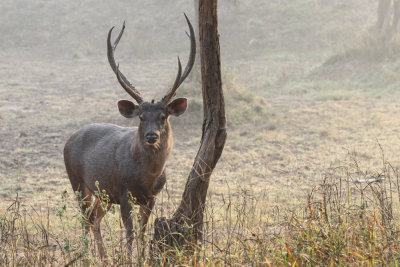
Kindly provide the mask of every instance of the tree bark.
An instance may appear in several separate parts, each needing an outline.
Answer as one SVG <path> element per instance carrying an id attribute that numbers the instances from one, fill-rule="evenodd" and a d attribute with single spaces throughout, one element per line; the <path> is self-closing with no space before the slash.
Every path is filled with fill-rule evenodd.
<path id="1" fill-rule="evenodd" d="M 211 174 L 219 159 L 223 150 L 227 134 L 226 127 L 225 109 L 221 78 L 220 52 L 217 16 L 217 0 L 199 0 L 199 24 L 201 69 L 202 83 L 203 105 L 204 116 L 201 141 L 199 149 L 187 181 L 180 205 L 175 212 L 172 218 L 168 220 L 165 217 L 157 218 L 155 222 L 154 243 L 155 254 L 168 249 L 168 247 L 180 247 L 188 245 L 192 247 L 198 243 L 202 237 L 203 216 L 205 207 L 205 202 Z"/>
<path id="2" fill-rule="evenodd" d="M 398 30 L 400 18 L 400 0 L 379 0 L 376 27 L 379 39 L 385 43 L 391 41 L 393 37 Z"/>
<path id="3" fill-rule="evenodd" d="M 386 26 L 389 22 L 388 23 L 389 12 L 391 4 L 391 0 L 379 0 L 378 9 L 377 20 L 376 27 L 380 30 L 381 30 L 386 27 L 385 24 Z"/>
<path id="4" fill-rule="evenodd" d="M 400 0 L 394 0 L 393 9 L 394 7 L 394 13 L 393 17 L 392 28 L 393 32 L 395 32 L 397 31 L 399 27 L 400 17 Z"/>

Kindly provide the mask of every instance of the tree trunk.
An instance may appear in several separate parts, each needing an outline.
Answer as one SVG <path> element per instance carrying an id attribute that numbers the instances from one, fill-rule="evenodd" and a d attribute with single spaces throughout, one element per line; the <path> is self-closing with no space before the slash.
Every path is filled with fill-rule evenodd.
<path id="1" fill-rule="evenodd" d="M 379 0 L 376 27 L 379 39 L 385 43 L 392 41 L 393 37 L 398 30 L 400 17 L 400 0 Z"/>
<path id="2" fill-rule="evenodd" d="M 155 219 L 154 245 L 155 253 L 157 254 L 170 248 L 187 246 L 191 248 L 201 240 L 202 236 L 203 217 L 207 192 L 211 174 L 219 159 L 223 150 L 227 134 L 226 131 L 226 124 L 224 100 L 222 88 L 221 76 L 219 36 L 217 28 L 217 0 L 199 0 L 199 31 L 203 103 L 204 118 L 203 123 L 201 143 L 192 168 L 187 181 L 180 205 L 175 212 L 172 218 L 168 220 L 163 217 Z"/>
<path id="3" fill-rule="evenodd" d="M 390 13 L 389 12 L 391 4 L 391 0 L 379 0 L 378 9 L 378 17 L 376 26 L 380 31 L 385 28 L 387 27 L 385 26 L 389 23 L 389 19 L 388 18 Z"/>
<path id="4" fill-rule="evenodd" d="M 394 5 L 393 3 L 394 11 L 392 26 L 392 31 L 395 32 L 397 31 L 399 27 L 400 17 L 400 0 L 394 0 Z"/>

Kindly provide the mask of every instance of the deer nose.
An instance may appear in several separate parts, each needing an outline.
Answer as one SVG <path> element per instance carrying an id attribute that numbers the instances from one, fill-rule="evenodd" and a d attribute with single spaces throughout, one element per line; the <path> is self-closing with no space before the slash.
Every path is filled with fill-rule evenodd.
<path id="1" fill-rule="evenodd" d="M 158 141 L 158 137 L 159 138 L 157 134 L 153 133 L 149 133 L 144 137 L 146 137 L 146 141 L 151 144 L 153 144 Z"/>

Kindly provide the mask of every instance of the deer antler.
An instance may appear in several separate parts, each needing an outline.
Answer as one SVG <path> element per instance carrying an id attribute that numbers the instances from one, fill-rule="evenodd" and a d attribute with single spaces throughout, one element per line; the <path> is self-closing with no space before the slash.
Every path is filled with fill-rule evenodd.
<path id="1" fill-rule="evenodd" d="M 189 74 L 194 64 L 196 51 L 196 41 L 194 31 L 192 26 L 186 14 L 184 14 L 185 17 L 189 27 L 190 33 L 189 37 L 191 41 L 191 46 L 189 58 L 183 74 L 181 76 L 182 69 L 180 61 L 178 56 L 178 72 L 173 86 L 167 93 L 163 98 L 162 100 L 165 104 L 169 103 L 174 96 L 175 96 L 176 92 L 179 87 Z"/>
<path id="2" fill-rule="evenodd" d="M 114 52 L 121 38 L 125 28 L 125 20 L 122 28 L 118 36 L 113 45 L 111 43 L 111 34 L 114 27 L 112 27 L 109 31 L 107 41 L 107 54 L 109 63 L 112 69 L 116 75 L 118 80 L 120 84 L 125 90 L 125 91 L 135 99 L 138 104 L 140 104 L 144 101 L 140 93 L 126 78 L 119 70 L 119 66 L 116 64 L 114 56 Z"/>

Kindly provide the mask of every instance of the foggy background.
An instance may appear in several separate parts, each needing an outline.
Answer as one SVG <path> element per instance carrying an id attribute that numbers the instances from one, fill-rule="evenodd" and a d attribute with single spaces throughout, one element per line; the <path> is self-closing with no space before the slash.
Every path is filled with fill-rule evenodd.
<path id="1" fill-rule="evenodd" d="M 280 203 L 282 192 L 286 192 L 284 199 L 303 199 L 304 192 L 320 181 L 326 169 L 345 160 L 350 151 L 363 156 L 365 166 L 372 169 L 380 163 L 377 139 L 381 142 L 388 157 L 398 160 L 398 108 L 397 94 L 399 61 L 397 45 L 380 46 L 373 29 L 377 19 L 377 1 L 345 1 L 307 0 L 286 1 L 222 0 L 219 4 L 219 27 L 225 96 L 229 129 L 227 144 L 212 181 L 210 192 L 217 195 L 226 190 L 226 183 L 238 190 L 245 188 L 251 191 L 266 190 L 273 201 Z M 187 27 L 183 12 L 194 22 L 194 7 L 192 1 L 20 1 L 2 0 L 0 4 L 0 31 L 2 38 L 0 45 L 0 183 L 0 195 L 6 200 L 19 191 L 22 197 L 31 197 L 39 202 L 70 187 L 64 168 L 62 149 L 68 137 L 83 125 L 96 122 L 113 123 L 128 126 L 137 124 L 137 120 L 127 120 L 121 117 L 116 107 L 116 101 L 130 98 L 119 85 L 107 62 L 106 53 L 106 37 L 109 29 L 115 25 L 113 40 L 126 20 L 126 28 L 115 55 L 122 71 L 147 99 L 160 99 L 173 82 L 177 69 L 176 56 L 186 63 L 189 52 L 189 41 L 185 33 Z M 175 143 L 174 151 L 168 162 L 168 197 L 177 202 L 198 147 L 201 129 L 201 85 L 198 79 L 199 73 L 194 73 L 179 90 L 179 95 L 189 97 L 189 111 L 181 118 L 173 120 Z"/>
<path id="2" fill-rule="evenodd" d="M 219 0 L 218 4 L 222 73 L 228 136 L 222 155 L 211 177 L 204 216 L 204 238 L 201 250 L 195 257 L 178 253 L 176 264 L 195 265 L 197 260 L 205 265 L 249 266 L 314 265 L 395 265 L 399 260 L 400 152 L 400 0 Z M 106 40 L 109 29 L 114 25 L 113 40 L 126 20 L 126 28 L 115 54 L 120 70 L 143 95 L 145 100 L 160 100 L 173 83 L 177 70 L 177 55 L 185 65 L 191 45 L 185 33 L 188 29 L 183 12 L 196 24 L 193 1 L 181 0 L 66 1 L 58 0 L 0 0 L 0 265 L 43 265 L 89 264 L 78 257 L 87 251 L 81 231 L 81 214 L 64 167 L 63 152 L 64 144 L 75 131 L 90 123 L 111 123 L 123 126 L 137 126 L 140 120 L 122 118 L 117 107 L 118 100 L 131 98 L 120 86 L 107 61 Z M 147 240 L 151 240 L 154 219 L 162 216 L 170 218 L 179 203 L 200 142 L 203 116 L 200 73 L 198 64 L 179 89 L 177 97 L 188 97 L 188 109 L 181 117 L 171 119 L 175 146 L 166 164 L 167 182 L 157 199 L 149 221 Z M 103 221 L 102 228 L 110 257 L 114 264 L 125 265 L 123 228 L 118 205 L 114 205 Z M 91 243 L 88 254 L 90 263 L 99 266 L 101 260 L 93 253 L 95 246 Z"/>

